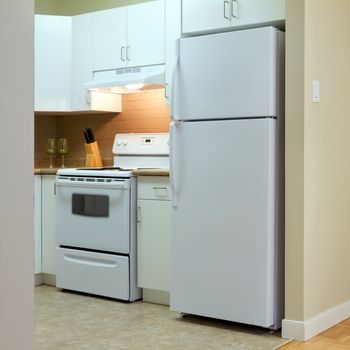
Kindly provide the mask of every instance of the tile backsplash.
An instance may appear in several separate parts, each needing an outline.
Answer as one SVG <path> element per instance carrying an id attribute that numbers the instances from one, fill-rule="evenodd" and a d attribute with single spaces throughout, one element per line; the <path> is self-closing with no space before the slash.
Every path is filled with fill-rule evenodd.
<path id="1" fill-rule="evenodd" d="M 87 126 L 92 128 L 99 146 L 104 165 L 112 165 L 113 159 L 112 148 L 115 134 L 132 132 L 139 133 L 147 133 L 166 132 L 169 130 L 170 118 L 170 112 L 168 107 L 165 102 L 164 93 L 164 89 L 133 94 L 123 95 L 123 105 L 121 113 L 102 113 L 66 114 L 51 114 L 37 113 L 35 117 L 35 167 L 47 167 L 49 163 L 49 156 L 46 154 L 45 147 L 46 140 L 51 137 L 56 138 L 64 137 L 68 139 L 69 152 L 65 157 L 65 163 L 67 167 L 81 166 L 85 166 L 85 156 L 83 132 Z M 56 154 L 55 159 L 55 165 L 60 167 L 60 156 Z"/>

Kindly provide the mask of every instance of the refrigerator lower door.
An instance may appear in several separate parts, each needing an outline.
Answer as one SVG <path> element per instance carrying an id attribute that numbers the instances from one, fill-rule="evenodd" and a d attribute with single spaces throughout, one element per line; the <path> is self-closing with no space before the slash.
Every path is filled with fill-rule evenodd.
<path id="1" fill-rule="evenodd" d="M 266 327 L 272 326 L 275 322 L 274 317 L 275 283 L 275 262 L 276 214 L 275 206 L 276 148 L 276 120 L 267 118 L 260 119 L 178 123 L 172 125 L 171 134 L 172 153 L 171 168 L 177 201 L 172 213 L 172 222 L 171 310 Z"/>

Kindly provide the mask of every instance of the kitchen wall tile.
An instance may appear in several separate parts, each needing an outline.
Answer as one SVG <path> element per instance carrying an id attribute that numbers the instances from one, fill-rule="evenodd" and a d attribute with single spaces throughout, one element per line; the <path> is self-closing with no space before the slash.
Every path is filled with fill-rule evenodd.
<path id="1" fill-rule="evenodd" d="M 76 115 L 66 114 L 48 115 L 36 114 L 35 119 L 35 167 L 43 167 L 48 165 L 49 157 L 46 153 L 45 148 L 45 143 L 48 137 L 66 137 L 68 140 L 69 152 L 64 159 L 67 167 L 84 166 L 85 162 L 85 153 L 83 132 L 87 126 L 92 128 L 99 146 L 104 165 L 112 165 L 113 159 L 112 148 L 115 134 L 132 132 L 137 133 L 167 132 L 169 130 L 170 118 L 169 109 L 165 102 L 164 95 L 164 89 L 140 93 L 123 95 L 123 113 L 89 113 Z M 56 166 L 60 166 L 61 157 L 56 155 L 55 160 Z"/>

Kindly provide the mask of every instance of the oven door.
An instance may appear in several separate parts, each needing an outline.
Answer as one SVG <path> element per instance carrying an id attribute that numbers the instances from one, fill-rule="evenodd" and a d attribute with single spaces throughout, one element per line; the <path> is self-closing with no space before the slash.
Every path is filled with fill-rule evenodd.
<path id="1" fill-rule="evenodd" d="M 57 242 L 59 246 L 75 247 L 103 251 L 108 251 L 129 254 L 130 199 L 130 179 L 92 178 L 56 176 L 56 184 Z"/>

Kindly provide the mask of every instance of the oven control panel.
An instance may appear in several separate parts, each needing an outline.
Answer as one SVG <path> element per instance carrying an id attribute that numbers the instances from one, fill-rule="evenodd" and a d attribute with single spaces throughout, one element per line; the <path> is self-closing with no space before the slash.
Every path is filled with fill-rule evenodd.
<path id="1" fill-rule="evenodd" d="M 140 155 L 140 156 L 145 155 L 169 155 L 169 133 L 143 134 L 136 133 L 134 134 L 117 134 L 114 141 L 113 150 L 114 155 L 131 155 L 135 156 Z"/>

